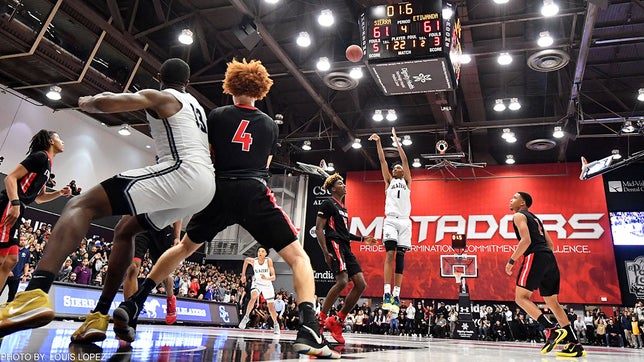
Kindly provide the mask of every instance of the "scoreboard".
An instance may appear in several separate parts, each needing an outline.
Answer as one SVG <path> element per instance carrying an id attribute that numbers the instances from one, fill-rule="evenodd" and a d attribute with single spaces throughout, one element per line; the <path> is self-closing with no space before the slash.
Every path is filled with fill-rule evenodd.
<path id="1" fill-rule="evenodd" d="M 446 1 L 438 0 L 425 0 L 369 7 L 361 16 L 359 22 L 362 46 L 366 65 L 385 94 L 390 95 L 455 90 L 460 76 L 460 56 L 461 52 L 460 35 L 460 22 L 457 17 L 455 7 Z"/>

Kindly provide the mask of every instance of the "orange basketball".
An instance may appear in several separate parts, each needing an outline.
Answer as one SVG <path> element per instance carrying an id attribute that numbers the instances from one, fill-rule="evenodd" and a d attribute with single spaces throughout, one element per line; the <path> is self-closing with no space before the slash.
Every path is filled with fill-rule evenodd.
<path id="1" fill-rule="evenodd" d="M 357 45 L 350 45 L 346 50 L 345 54 L 347 59 L 352 62 L 358 62 L 362 59 L 363 53 L 361 47 Z"/>

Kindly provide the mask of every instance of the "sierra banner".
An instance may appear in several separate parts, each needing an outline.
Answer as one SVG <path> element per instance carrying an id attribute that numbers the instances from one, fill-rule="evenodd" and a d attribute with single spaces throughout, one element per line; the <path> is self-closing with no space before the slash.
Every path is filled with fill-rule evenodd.
<path id="1" fill-rule="evenodd" d="M 555 245 L 554 251 L 561 271 L 560 301 L 564 303 L 593 304 L 620 304 L 621 300 L 602 177 L 579 181 L 578 174 L 580 168 L 575 165 L 554 165 L 487 166 L 485 177 L 452 179 L 438 179 L 431 176 L 428 170 L 413 170 L 411 189 L 412 249 L 406 253 L 404 276 L 401 291 L 401 298 L 457 299 L 458 291 L 454 278 L 441 277 L 441 256 L 453 257 L 451 238 L 453 234 L 467 234 L 467 244 L 464 254 L 476 259 L 476 276 L 467 280 L 471 298 L 475 300 L 506 301 L 514 299 L 515 283 L 523 258 L 518 259 L 511 277 L 505 273 L 505 265 L 518 243 L 512 227 L 512 213 L 509 209 L 509 202 L 515 192 L 524 191 L 531 194 L 534 201 L 530 210 L 542 220 Z M 349 215 L 350 232 L 359 235 L 372 235 L 381 240 L 384 217 L 384 184 L 380 171 L 348 172 L 346 203 Z M 383 268 L 385 252 L 383 245 L 371 246 L 357 242 L 352 244 L 352 249 L 361 264 L 368 286 L 363 296 L 379 297 L 383 292 Z M 535 300 L 543 301 L 536 291 Z"/>

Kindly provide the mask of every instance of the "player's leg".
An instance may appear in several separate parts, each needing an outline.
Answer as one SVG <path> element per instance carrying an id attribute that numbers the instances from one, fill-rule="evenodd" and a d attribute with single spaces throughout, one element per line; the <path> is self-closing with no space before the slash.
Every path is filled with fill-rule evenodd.
<path id="1" fill-rule="evenodd" d="M 170 325 L 175 323 L 177 318 L 176 307 L 176 298 L 174 294 L 174 283 L 172 275 L 173 274 L 169 274 L 164 281 L 164 285 L 166 290 L 166 324 Z"/>
<path id="2" fill-rule="evenodd" d="M 151 231 L 146 233 L 149 237 L 146 244 L 149 256 L 154 266 L 156 264 L 163 253 L 174 245 L 174 229 L 172 224 L 163 229 L 158 231 Z M 163 281 L 166 291 L 166 324 L 170 325 L 175 323 L 177 318 L 176 307 L 176 298 L 174 295 L 174 282 L 171 273 Z M 137 234 L 137 241 L 139 237 Z"/>
<path id="3" fill-rule="evenodd" d="M 277 313 L 275 309 L 274 303 L 274 299 L 268 300 L 267 298 L 267 305 L 269 312 L 270 315 L 272 319 L 273 323 L 274 334 L 280 334 L 280 329 L 279 322 L 277 318 Z"/>
<path id="4" fill-rule="evenodd" d="M 130 265 L 127 270 L 125 278 L 123 282 L 123 290 L 124 298 L 126 299 L 130 297 L 135 294 L 138 289 L 138 277 L 141 265 L 141 260 L 135 257 Z"/>
<path id="5" fill-rule="evenodd" d="M 7 248 L 0 249 L 0 253 L 3 253 L 4 255 L 0 254 L 0 258 L 2 258 L 2 262 L 0 264 L 0 290 L 4 289 L 4 287 L 10 274 L 18 261 L 18 252 L 19 250 L 17 245 L 12 245 Z"/>
<path id="6" fill-rule="evenodd" d="M 385 218 L 383 225 L 383 242 L 386 252 L 384 266 L 384 279 L 383 296 L 382 309 L 390 309 L 393 300 L 392 295 L 392 288 L 391 284 L 393 272 L 397 242 L 397 230 L 391 218 Z"/>
<path id="7" fill-rule="evenodd" d="M 399 310 L 400 304 L 400 293 L 403 279 L 405 252 L 411 248 L 411 219 L 396 219 L 394 223 L 396 226 L 396 242 L 397 242 L 395 255 L 394 286 L 392 294 L 393 300 L 392 299 L 393 310 L 396 314 Z"/>
<path id="8" fill-rule="evenodd" d="M 260 293 L 258 289 L 256 288 L 254 284 L 251 288 L 251 292 L 250 299 L 247 305 L 245 314 L 240 322 L 239 327 L 241 329 L 245 329 L 247 325 L 250 320 L 250 315 L 256 304 Z"/>

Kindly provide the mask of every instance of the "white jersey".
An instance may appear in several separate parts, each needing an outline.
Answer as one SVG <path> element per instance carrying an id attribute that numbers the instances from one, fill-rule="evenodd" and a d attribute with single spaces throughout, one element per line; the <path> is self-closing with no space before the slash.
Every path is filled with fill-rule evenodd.
<path id="1" fill-rule="evenodd" d="M 385 211 L 385 215 L 400 218 L 409 218 L 411 210 L 410 190 L 404 178 L 392 178 L 390 182 L 389 186 L 386 190 Z"/>
<path id="2" fill-rule="evenodd" d="M 168 161 L 176 162 L 180 161 L 203 164 L 212 167 L 208 141 L 205 111 L 194 97 L 188 93 L 184 93 L 168 88 L 161 91 L 170 93 L 182 104 L 182 108 L 175 114 L 167 118 L 161 119 L 155 118 L 146 112 L 150 127 L 151 135 L 155 143 L 159 164 Z"/>
<path id="3" fill-rule="evenodd" d="M 262 279 L 261 275 L 263 275 L 267 278 L 271 277 L 270 276 L 269 261 L 268 263 L 269 257 L 265 258 L 265 259 L 263 264 L 259 264 L 259 262 L 257 258 L 254 259 L 253 266 L 254 273 L 253 280 L 253 284 L 260 285 L 272 285 L 271 281 L 267 279 Z"/>

